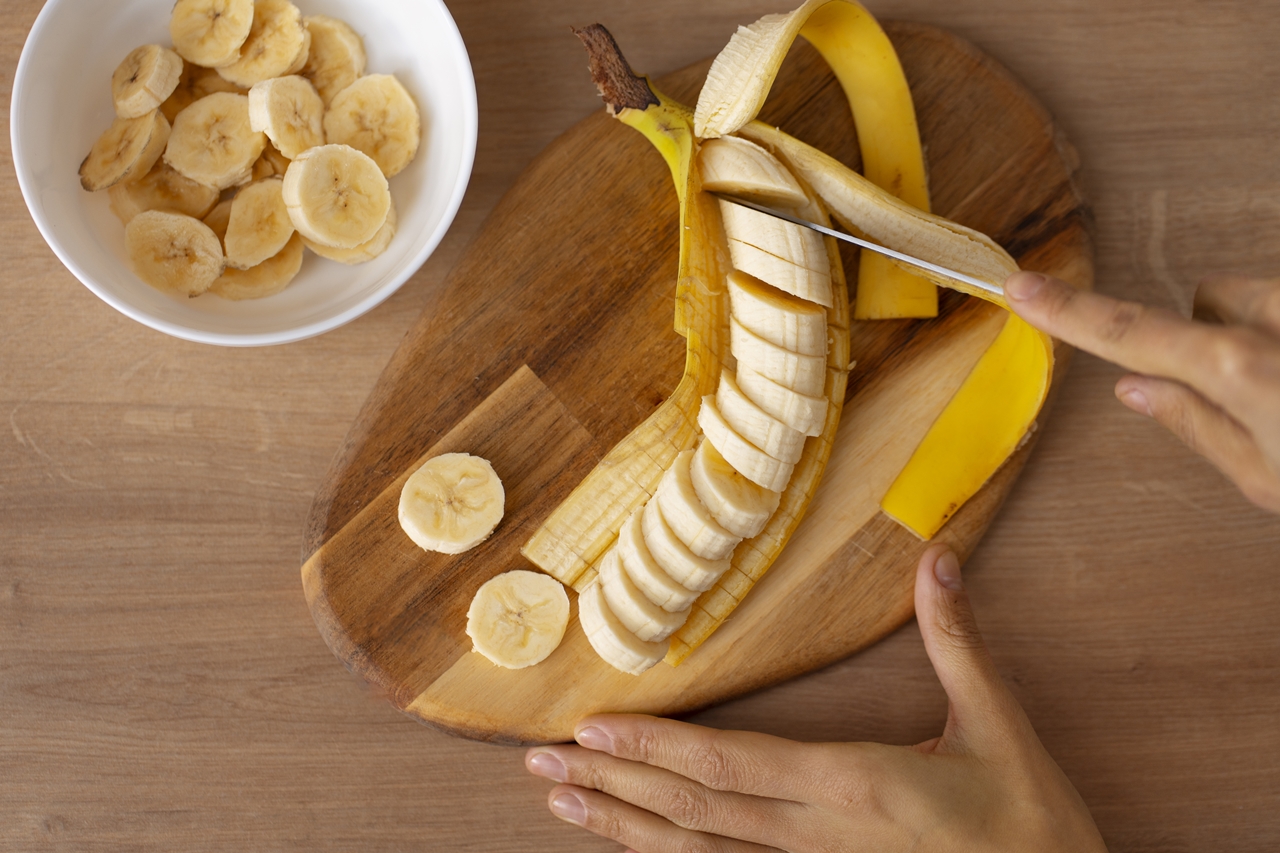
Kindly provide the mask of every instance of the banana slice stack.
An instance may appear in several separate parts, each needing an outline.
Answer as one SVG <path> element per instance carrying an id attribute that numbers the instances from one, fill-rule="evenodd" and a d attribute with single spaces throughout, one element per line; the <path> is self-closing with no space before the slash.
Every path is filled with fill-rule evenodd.
<path id="1" fill-rule="evenodd" d="M 126 246 L 134 270 L 142 280 L 160 290 L 192 298 L 208 292 L 229 299 L 263 298 L 285 289 L 301 269 L 305 249 L 342 264 L 367 263 L 385 252 L 394 238 L 398 220 L 388 181 L 415 160 L 421 141 L 421 117 L 414 99 L 394 75 L 367 74 L 364 40 L 346 22 L 324 15 L 305 17 L 290 0 L 177 0 L 169 23 L 173 48 L 147 44 L 131 52 L 112 75 L 116 121 L 95 143 L 79 170 L 86 191 L 108 191 L 112 210 L 126 227 Z"/>
<path id="2" fill-rule="evenodd" d="M 704 396 L 697 417 L 703 436 L 695 450 L 682 451 L 662 477 L 652 498 L 626 521 L 614 546 L 602 557 L 597 577 L 580 593 L 580 622 L 593 648 L 610 665 L 629 674 L 642 673 L 667 656 L 670 636 L 684 625 L 695 597 L 714 586 L 730 569 L 732 555 L 740 542 L 758 536 L 777 510 L 808 437 L 821 435 L 830 401 L 824 396 L 828 339 L 826 306 L 832 306 L 832 277 L 826 248 L 816 233 L 723 201 L 720 210 L 734 268 L 727 280 L 730 308 L 730 350 L 737 363 L 736 371 L 723 370 L 715 394 Z M 728 136 L 704 142 L 699 155 L 704 189 L 723 191 L 798 211 L 810 201 L 797 179 L 764 148 L 739 137 Z"/>

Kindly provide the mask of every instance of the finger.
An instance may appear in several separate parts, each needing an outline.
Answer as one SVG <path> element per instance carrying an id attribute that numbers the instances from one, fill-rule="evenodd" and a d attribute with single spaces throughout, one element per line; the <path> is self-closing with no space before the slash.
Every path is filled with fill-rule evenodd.
<path id="1" fill-rule="evenodd" d="M 1187 387 L 1173 381 L 1137 375 L 1122 377 L 1116 387 L 1116 396 L 1129 408 L 1153 418 L 1172 432 L 1190 448 L 1204 457 L 1235 483 L 1249 500 L 1266 509 L 1280 513 L 1280 481 L 1263 452 L 1249 431 L 1224 411 Z"/>
<path id="2" fill-rule="evenodd" d="M 775 849 L 750 842 L 697 832 L 680 827 L 657 815 L 598 791 L 567 785 L 559 785 L 550 792 L 548 802 L 552 813 L 562 819 L 625 845 L 638 853 L 675 853 L 679 851 L 696 850 L 708 853 L 766 853 Z"/>
<path id="3" fill-rule="evenodd" d="M 1217 274 L 1204 279 L 1198 287 L 1195 296 L 1193 314 L 1195 318 L 1233 324 L 1249 324 L 1280 334 L 1280 278 L 1263 279 L 1234 274 Z"/>

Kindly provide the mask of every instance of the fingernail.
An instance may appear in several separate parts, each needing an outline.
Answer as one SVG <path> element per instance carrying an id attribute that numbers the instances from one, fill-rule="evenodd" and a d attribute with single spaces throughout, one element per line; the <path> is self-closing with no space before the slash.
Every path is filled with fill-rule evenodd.
<path id="1" fill-rule="evenodd" d="M 575 736 L 576 741 L 581 745 L 589 749 L 611 753 L 612 749 L 612 739 L 602 730 L 595 727 L 587 727 L 578 732 Z"/>
<path id="2" fill-rule="evenodd" d="M 1152 415 L 1149 401 L 1144 393 L 1135 387 L 1121 392 L 1119 396 L 1122 403 L 1135 412 L 1148 416 Z"/>
<path id="3" fill-rule="evenodd" d="M 948 549 L 936 559 L 934 569 L 934 574 L 939 583 L 946 588 L 953 591 L 963 591 L 963 586 L 958 558 Z"/>
<path id="4" fill-rule="evenodd" d="M 582 801 L 572 794 L 560 794 L 553 799 L 550 807 L 553 814 L 562 819 L 580 826 L 584 825 L 586 816 L 586 809 Z"/>
<path id="5" fill-rule="evenodd" d="M 1010 277 L 1006 282 L 1004 289 L 1006 296 L 1015 300 L 1023 301 L 1032 299 L 1048 281 L 1047 277 L 1041 274 L 1029 272 L 1019 272 Z"/>
<path id="6" fill-rule="evenodd" d="M 529 758 L 527 766 L 532 774 L 552 779 L 558 782 L 567 782 L 567 773 L 564 765 L 554 754 L 544 752 L 536 754 Z"/>

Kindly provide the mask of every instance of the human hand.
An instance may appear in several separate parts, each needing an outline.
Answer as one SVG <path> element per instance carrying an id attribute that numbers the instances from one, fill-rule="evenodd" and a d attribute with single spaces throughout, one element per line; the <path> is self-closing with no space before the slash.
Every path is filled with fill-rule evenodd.
<path id="1" fill-rule="evenodd" d="M 1041 745 L 1023 711 L 1000 678 L 980 636 L 954 554 L 941 545 L 931 547 L 920 560 L 915 587 L 915 607 L 926 649 L 951 704 L 943 735 L 909 748 L 867 743 L 808 744 L 751 732 L 719 731 L 676 721 L 630 715 L 604 715 L 585 718 L 576 729 L 578 744 L 533 748 L 525 755 L 528 771 L 561 782 L 549 794 L 549 806 L 555 815 L 642 853 L 739 853 L 775 849 L 801 853 L 812 851 L 1037 851 L 1041 853 L 1106 851 L 1101 838 L 1080 796 Z"/>
<path id="2" fill-rule="evenodd" d="M 1234 275 L 1213 276 L 1202 281 L 1195 296 L 1195 320 L 1185 319 L 1173 312 L 1074 289 L 1063 281 L 1024 271 L 1011 276 L 1004 288 L 1010 307 L 1026 321 L 1049 334 L 1134 372 L 1119 380 L 1115 394 L 1128 408 L 1154 418 L 1226 474 L 1256 505 L 1280 514 L 1280 279 L 1263 280 Z"/>

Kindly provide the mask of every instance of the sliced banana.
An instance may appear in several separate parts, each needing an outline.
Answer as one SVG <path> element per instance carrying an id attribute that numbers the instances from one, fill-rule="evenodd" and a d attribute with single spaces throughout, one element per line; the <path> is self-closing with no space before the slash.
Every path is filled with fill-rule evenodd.
<path id="1" fill-rule="evenodd" d="M 337 248 L 353 249 L 372 240 L 386 222 L 391 202 L 388 182 L 376 163 L 365 154 L 346 145 L 330 144 L 308 150 L 292 161 L 284 177 L 283 192 L 286 205 L 295 228 L 313 242 Z"/>
<path id="2" fill-rule="evenodd" d="M 728 558 L 742 539 L 720 525 L 698 498 L 690 477 L 690 465 L 694 451 L 687 450 L 680 453 L 660 481 L 653 500 L 658 503 L 662 516 L 679 539 L 697 556 L 713 561 Z"/>
<path id="3" fill-rule="evenodd" d="M 363 40 L 349 25 L 339 19 L 322 15 L 304 17 L 303 22 L 312 37 L 311 47 L 307 61 L 300 73 L 312 82 L 327 107 L 338 93 L 365 74 L 367 57 Z"/>
<path id="4" fill-rule="evenodd" d="M 732 374 L 724 370 L 716 393 L 717 409 L 726 422 L 737 433 L 770 456 L 786 463 L 797 463 L 801 457 L 805 442 L 805 434 L 791 428 L 756 405 L 739 387 Z"/>
<path id="5" fill-rule="evenodd" d="M 815 271 L 736 239 L 729 239 L 728 243 L 732 265 L 737 269 L 792 295 L 830 308 L 832 303 L 832 284 L 829 269 L 825 272 Z"/>
<path id="6" fill-rule="evenodd" d="M 209 293 L 230 300 L 238 301 L 264 298 L 280 292 L 290 284 L 300 271 L 304 258 L 305 248 L 299 235 L 294 234 L 281 251 L 274 256 L 251 268 L 243 270 L 228 266 L 210 288 Z"/>
<path id="7" fill-rule="evenodd" d="M 781 493 L 763 488 L 747 479 L 725 460 L 710 441 L 704 440 L 694 452 L 690 467 L 691 480 L 699 500 L 725 529 L 744 539 L 749 539 L 758 536 L 780 505 Z"/>
<path id="8" fill-rule="evenodd" d="M 266 80 L 256 84 L 249 91 L 249 112 L 251 127 L 256 131 L 265 132 L 272 145 L 285 157 L 291 160 L 306 150 L 325 144 L 323 122 L 325 109 L 322 100 L 312 84 L 304 77 L 293 75 Z"/>
<path id="9" fill-rule="evenodd" d="M 402 489 L 398 513 L 400 523 L 408 537 L 424 550 L 450 554 L 459 554 L 477 545 L 489 537 L 503 516 L 505 497 L 503 485 L 488 460 L 463 453 L 450 453 L 431 458 L 409 477 Z"/>
<path id="10" fill-rule="evenodd" d="M 731 316 L 730 321 L 730 350 L 739 363 L 799 393 L 811 396 L 821 396 L 825 387 L 826 375 L 826 359 L 822 356 L 804 355 L 784 349 L 750 332 Z"/>
<path id="11" fill-rule="evenodd" d="M 388 178 L 401 172 L 416 156 L 421 140 L 421 119 L 415 102 L 397 78 L 391 75 L 375 74 L 361 77 L 336 95 L 330 104 L 324 119 L 325 134 L 329 142 L 349 145 L 372 157 Z"/>
<path id="12" fill-rule="evenodd" d="M 780 347 L 803 354 L 826 356 L 828 343 L 826 311 L 814 303 L 800 299 L 778 290 L 736 269 L 727 278 L 732 313 L 745 328 Z M 726 137 L 716 142 L 733 137 Z"/>
<path id="13" fill-rule="evenodd" d="M 662 660 L 669 648 L 669 640 L 658 642 L 646 642 L 631 633 L 609 607 L 598 579 L 587 586 L 579 596 L 579 619 L 589 642 L 603 660 L 616 669 L 629 674 L 639 675 Z"/>
<path id="14" fill-rule="evenodd" d="M 247 96 L 230 93 L 215 93 L 195 102 L 178 115 L 164 155 L 165 162 L 190 179 L 222 190 L 245 183 L 251 176 L 253 166 L 265 149 L 267 142 L 265 134 L 253 131 L 249 121 Z"/>
<path id="15" fill-rule="evenodd" d="M 137 181 L 116 184 L 109 189 L 110 208 L 124 224 L 140 213 L 150 210 L 160 210 L 180 213 L 197 218 L 204 218 L 219 201 L 219 191 L 215 189 L 190 180 L 163 162 L 159 162 L 144 176 Z"/>
<path id="16" fill-rule="evenodd" d="M 570 603 L 564 587 L 550 576 L 537 572 L 518 570 L 499 574 L 481 586 L 474 596 L 468 611 L 466 633 L 472 640 L 474 649 L 496 665 L 510 669 L 519 669 L 534 665 L 547 658 L 561 643 L 570 615 Z"/>
<path id="17" fill-rule="evenodd" d="M 726 558 L 714 561 L 703 558 L 692 552 L 677 536 L 663 515 L 657 501 L 651 499 L 646 505 L 641 516 L 641 528 L 645 543 L 653 558 L 669 576 L 689 590 L 701 592 L 711 588 L 730 566 L 730 560 Z"/>
<path id="18" fill-rule="evenodd" d="M 279 253 L 294 235 L 295 230 L 284 202 L 282 192 L 283 178 L 270 178 L 245 187 L 234 197 L 228 226 L 224 237 L 227 265 L 243 270 L 254 267 Z"/>
<path id="19" fill-rule="evenodd" d="M 305 51 L 309 43 L 300 12 L 296 6 L 287 0 L 254 0 L 252 26 L 239 52 L 239 58 L 228 64 L 218 66 L 218 73 L 228 80 L 242 87 L 249 88 L 264 80 L 289 74 L 296 65 L 299 69 L 306 60 Z"/>
<path id="20" fill-rule="evenodd" d="M 599 580 L 608 607 L 627 629 L 642 641 L 655 642 L 666 639 L 685 623 L 689 609 L 672 613 L 652 603 L 647 597 L 631 580 L 623 568 L 620 557 L 615 548 L 607 552 L 600 565 Z"/>
<path id="21" fill-rule="evenodd" d="M 313 40 L 310 31 L 306 28 L 304 22 L 303 29 L 304 33 L 303 38 L 303 43 L 298 52 L 294 60 L 284 73 L 284 76 L 296 75 L 300 73 L 306 65 Z"/>
<path id="22" fill-rule="evenodd" d="M 141 178 L 149 172 L 164 151 L 171 134 L 170 124 L 158 110 L 139 117 L 130 119 L 116 119 L 108 130 L 100 136 L 81 165 L 79 172 L 83 188 L 89 191 L 97 191 Z"/>
<path id="23" fill-rule="evenodd" d="M 820 234 L 810 229 L 757 211 L 737 204 L 721 200 L 719 205 L 726 236 L 731 239 L 746 243 L 811 271 L 829 274 L 830 261 Z"/>
<path id="24" fill-rule="evenodd" d="M 725 137 L 704 141 L 699 150 L 703 189 L 744 197 L 766 205 L 793 209 L 807 206 L 808 199 L 796 179 L 772 154 L 753 142 L 737 137 Z"/>
<path id="25" fill-rule="evenodd" d="M 687 611 L 700 592 L 687 589 L 669 575 L 655 560 L 644 541 L 642 529 L 643 507 L 631 514 L 621 528 L 616 547 L 623 568 L 636 587 L 642 591 L 650 601 L 669 612 Z"/>
<path id="26" fill-rule="evenodd" d="M 698 415 L 698 421 L 707 441 L 711 443 L 726 462 L 750 481 L 770 491 L 781 492 L 785 490 L 794 469 L 794 465 L 777 460 L 752 444 L 734 430 L 718 411 L 714 396 L 708 395 L 703 398 Z"/>
<path id="27" fill-rule="evenodd" d="M 114 71 L 112 79 L 112 92 L 117 118 L 134 118 L 145 115 L 158 108 L 171 96 L 177 87 L 184 67 L 183 59 L 176 53 L 158 45 L 146 45 L 133 50 Z"/>
<path id="28" fill-rule="evenodd" d="M 215 233 L 201 221 L 187 215 L 158 211 L 146 211 L 134 217 L 125 228 L 126 249 L 135 271 L 144 282 L 160 290 L 193 297 L 204 293 L 223 272 L 224 260 L 221 243 Z"/>
<path id="29" fill-rule="evenodd" d="M 222 92 L 246 95 L 248 90 L 223 79 L 214 69 L 204 68 L 184 61 L 184 68 L 177 87 L 160 108 L 171 124 L 181 111 L 196 101 L 211 94 Z"/>
<path id="30" fill-rule="evenodd" d="M 398 217 L 396 207 L 393 199 L 384 225 L 371 240 L 352 249 L 334 248 L 303 238 L 305 245 L 321 257 L 348 265 L 361 264 L 372 260 L 384 253 L 389 247 L 395 236 L 398 225 Z"/>
<path id="31" fill-rule="evenodd" d="M 781 385 L 740 362 L 737 370 L 736 381 L 743 392 L 760 408 L 775 418 L 807 436 L 819 436 L 825 424 L 829 402 L 825 396 L 808 396 Z"/>
<path id="32" fill-rule="evenodd" d="M 227 199 L 220 202 L 203 218 L 203 222 L 211 228 L 220 240 L 224 240 L 230 219 L 230 214 L 234 199 Z"/>
<path id="33" fill-rule="evenodd" d="M 176 52 L 189 62 L 206 67 L 217 67 L 234 62 L 240 57 L 240 49 L 250 34 L 254 18 L 254 5 L 252 0 L 178 0 L 173 9 L 170 22 L 170 33 Z"/>

